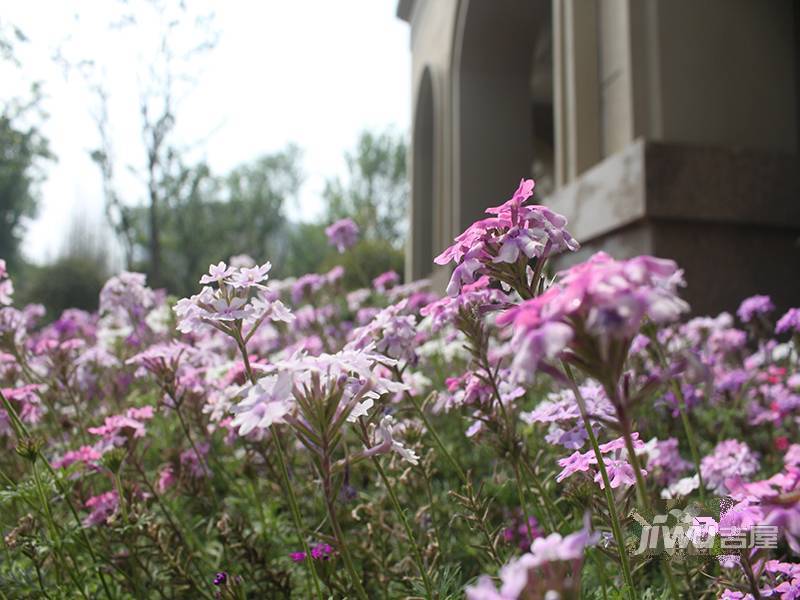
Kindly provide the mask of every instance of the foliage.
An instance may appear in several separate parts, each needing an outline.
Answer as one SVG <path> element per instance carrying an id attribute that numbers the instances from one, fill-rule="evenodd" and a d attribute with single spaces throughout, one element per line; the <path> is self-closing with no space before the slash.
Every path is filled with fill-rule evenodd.
<path id="1" fill-rule="evenodd" d="M 101 231 L 93 229 L 79 216 L 72 224 L 58 257 L 51 263 L 41 266 L 30 264 L 25 265 L 21 271 L 19 297 L 30 303 L 42 304 L 46 311 L 45 316 L 48 321 L 56 319 L 66 310 L 72 308 L 93 311 L 98 308 L 98 295 L 110 273 L 108 251 L 108 241 Z"/>
<path id="2" fill-rule="evenodd" d="M 345 270 L 344 284 L 347 289 L 352 290 L 371 286 L 373 279 L 386 272 L 393 271 L 399 274 L 403 273 L 404 265 L 404 254 L 387 241 L 366 239 L 361 241 L 342 255 L 329 252 L 327 256 L 318 267 L 320 271 L 326 271 L 337 265 L 343 266 Z"/>
<path id="3" fill-rule="evenodd" d="M 301 182 L 300 153 L 296 147 L 290 145 L 285 150 L 265 156 L 238 167 L 225 176 L 214 176 L 205 163 L 194 166 L 178 165 L 163 183 L 164 202 L 158 213 L 160 233 L 161 271 L 163 285 L 172 293 L 185 295 L 194 288 L 196 281 L 194 274 L 222 256 L 227 258 L 244 253 L 260 260 L 267 256 L 281 256 L 285 250 L 283 240 L 286 225 L 283 210 L 285 203 L 296 197 Z M 150 208 L 140 207 L 127 210 L 131 226 L 134 263 L 146 267 L 148 260 Z"/>
<path id="4" fill-rule="evenodd" d="M 41 90 L 39 84 L 33 84 L 29 98 L 7 98 L 0 114 L 0 256 L 4 257 L 12 268 L 20 264 L 19 246 L 24 234 L 25 220 L 35 217 L 38 201 L 35 188 L 41 177 L 41 164 L 43 160 L 52 158 L 47 142 L 40 130 L 40 123 L 44 117 L 41 108 Z M 15 42 L 24 42 L 27 38 L 18 30 L 9 31 L 0 28 L 0 61 L 15 64 L 14 47 Z"/>
<path id="5" fill-rule="evenodd" d="M 409 194 L 406 161 L 407 150 L 405 138 L 390 131 L 375 133 L 366 131 L 361 133 L 354 151 L 346 155 L 348 178 L 344 181 L 337 177 L 327 182 L 323 194 L 327 204 L 327 220 L 331 222 L 346 217 L 352 218 L 360 227 L 363 235 L 366 239 L 387 241 L 397 248 L 401 247 L 405 236 L 406 218 Z"/>

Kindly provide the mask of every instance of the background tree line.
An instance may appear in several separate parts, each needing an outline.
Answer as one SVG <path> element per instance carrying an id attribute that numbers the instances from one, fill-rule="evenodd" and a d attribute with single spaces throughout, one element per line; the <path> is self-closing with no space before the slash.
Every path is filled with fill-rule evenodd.
<path id="1" fill-rule="evenodd" d="M 304 179 L 301 150 L 296 145 L 257 158 L 225 173 L 214 173 L 205 162 L 192 162 L 190 150 L 176 140 L 175 125 L 180 115 L 179 99 L 186 91 L 180 87 L 191 81 L 191 66 L 199 54 L 212 51 L 216 40 L 210 19 L 185 18 L 186 5 L 168 0 L 152 0 L 135 6 L 135 10 L 177 10 L 175 18 L 168 19 L 148 64 L 148 78 L 138 98 L 143 164 L 137 166 L 139 190 L 119 183 L 118 172 L 134 169 L 115 160 L 113 131 L 109 125 L 110 93 L 90 57 L 59 56 L 65 67 L 81 75 L 97 101 L 94 116 L 99 142 L 91 154 L 103 183 L 105 216 L 114 240 L 76 215 L 54 260 L 45 266 L 27 263 L 22 245 L 26 223 L 36 216 L 38 205 L 37 184 L 45 177 L 47 160 L 55 160 L 40 129 L 45 119 L 39 83 L 34 85 L 27 98 L 5 98 L 0 118 L 0 257 L 6 259 L 17 282 L 19 301 L 43 302 L 53 317 L 69 305 L 94 309 L 100 287 L 113 270 L 108 258 L 111 244 L 122 249 L 124 268 L 146 272 L 152 284 L 180 296 L 197 291 L 197 279 L 210 263 L 244 253 L 259 261 L 271 260 L 275 277 L 290 277 L 343 264 L 348 272 L 346 283 L 352 287 L 368 285 L 370 279 L 391 268 L 401 273 L 408 192 L 405 137 L 392 131 L 361 133 L 354 148 L 346 154 L 347 176 L 328 179 L 322 192 L 323 212 L 316 222 L 296 222 L 286 217 L 291 204 L 297 202 Z M 327 244 L 324 228 L 333 220 L 350 216 L 361 227 L 362 239 L 354 249 L 341 256 Z M 20 30 L 8 26 L 0 28 L 0 61 L 19 65 L 13 48 L 28 41 Z M 141 15 L 124 13 L 111 27 L 134 27 Z M 175 33 L 177 27 L 192 27 L 194 37 Z M 172 41 L 190 39 L 194 41 L 179 48 Z"/>

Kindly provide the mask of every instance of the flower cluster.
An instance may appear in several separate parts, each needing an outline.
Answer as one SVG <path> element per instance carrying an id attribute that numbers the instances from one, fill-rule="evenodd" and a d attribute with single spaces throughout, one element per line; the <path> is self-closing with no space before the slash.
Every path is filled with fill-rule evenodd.
<path id="1" fill-rule="evenodd" d="M 619 438 L 599 446 L 600 452 L 604 456 L 605 466 L 609 476 L 611 488 L 634 486 L 636 482 L 634 467 L 627 458 L 624 438 Z M 576 473 L 587 473 L 602 489 L 605 485 L 597 468 L 599 461 L 593 450 L 583 453 L 577 451 L 567 457 L 558 460 L 558 465 L 562 467 L 562 471 L 557 475 L 556 480 L 560 482 Z M 645 449 L 645 444 L 638 439 L 638 434 L 634 433 L 632 437 L 636 451 Z M 642 470 L 642 475 L 647 475 L 646 471 Z"/>
<path id="2" fill-rule="evenodd" d="M 540 282 L 528 279 L 527 260 L 534 259 L 540 261 L 537 274 L 541 274 L 542 262 L 551 256 L 568 250 L 575 251 L 580 246 L 565 229 L 567 222 L 564 217 L 543 206 L 523 204 L 533 195 L 534 181 L 523 179 L 512 197 L 500 206 L 485 211 L 492 216 L 475 222 L 456 238 L 454 243 L 433 260 L 443 266 L 453 261 L 455 267 L 446 292 L 451 296 L 457 296 L 463 286 L 474 283 L 484 274 L 504 282 L 513 287 L 521 283 L 525 289 L 532 285 L 534 291 Z"/>
<path id="3" fill-rule="evenodd" d="M 601 356 L 612 356 L 614 342 L 626 348 L 637 334 L 646 320 L 656 324 L 664 324 L 676 320 L 689 307 L 678 295 L 678 287 L 683 284 L 682 273 L 673 261 L 644 256 L 619 262 L 601 251 L 585 262 L 558 274 L 556 283 L 538 297 L 526 301 L 502 314 L 498 321 L 514 326 L 514 346 L 517 350 L 513 368 L 519 377 L 526 378 L 535 373 L 542 363 L 553 362 L 568 348 L 577 359 L 587 359 L 587 353 L 594 351 Z"/>

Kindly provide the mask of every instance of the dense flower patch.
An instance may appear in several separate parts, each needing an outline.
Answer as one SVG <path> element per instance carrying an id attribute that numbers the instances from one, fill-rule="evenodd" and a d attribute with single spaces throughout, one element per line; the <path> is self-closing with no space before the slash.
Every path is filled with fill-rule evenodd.
<path id="1" fill-rule="evenodd" d="M 529 202 L 534 182 L 522 181 L 514 196 L 465 231 L 435 260 L 454 266 L 446 297 L 437 297 L 424 280 L 403 285 L 393 272 L 375 279 L 372 289 L 344 291 L 341 268 L 288 281 L 270 280 L 270 266 L 241 256 L 211 266 L 191 298 L 176 299 L 148 287 L 144 275 L 124 272 L 105 284 L 96 315 L 70 309 L 53 323 L 41 323 L 41 306 L 14 307 L 12 284 L 0 260 L 0 435 L 6 448 L 0 463 L 5 598 L 467 598 L 474 600 L 597 598 L 800 598 L 800 310 L 780 315 L 766 295 L 744 300 L 737 314 L 687 319 L 689 307 L 680 297 L 682 273 L 673 261 L 644 256 L 620 261 L 602 253 L 557 274 L 546 267 L 551 256 L 579 249 L 562 216 Z M 346 219 L 327 229 L 332 244 L 343 251 L 354 243 L 359 230 Z"/>

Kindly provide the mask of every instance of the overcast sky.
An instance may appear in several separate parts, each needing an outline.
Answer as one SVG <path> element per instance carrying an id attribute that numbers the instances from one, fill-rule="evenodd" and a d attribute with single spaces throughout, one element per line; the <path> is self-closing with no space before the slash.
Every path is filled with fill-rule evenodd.
<path id="1" fill-rule="evenodd" d="M 410 117 L 410 59 L 408 26 L 395 17 L 396 0 L 228 0 L 213 3 L 219 40 L 215 49 L 196 63 L 199 75 L 190 95 L 181 101 L 177 117 L 178 138 L 186 143 L 205 140 L 192 158 L 207 160 L 213 171 L 220 174 L 243 162 L 295 143 L 303 150 L 306 179 L 299 205 L 287 207 L 291 219 L 308 220 L 320 213 L 320 194 L 326 177 L 346 174 L 343 153 L 353 147 L 360 130 L 392 128 L 406 133 Z M 91 114 L 95 104 L 84 80 L 75 72 L 67 73 L 51 59 L 56 48 L 68 48 L 73 55 L 91 56 L 106 70 L 115 153 L 120 164 L 138 164 L 142 161 L 137 99 L 140 82 L 136 73 L 137 53 L 151 34 L 144 25 L 130 35 L 107 31 L 109 0 L 55 1 L 47 0 L 0 0 L 0 16 L 22 29 L 31 41 L 18 49 L 23 71 L 2 71 L 3 96 L 33 79 L 43 81 L 49 117 L 43 129 L 58 160 L 47 168 L 47 181 L 42 185 L 39 217 L 30 225 L 24 250 L 28 257 L 41 262 L 56 255 L 74 213 L 80 211 L 91 223 L 103 222 L 100 173 L 89 157 L 89 151 L 97 146 L 98 138 Z M 130 181 L 124 184 L 134 201 L 137 186 Z"/>

